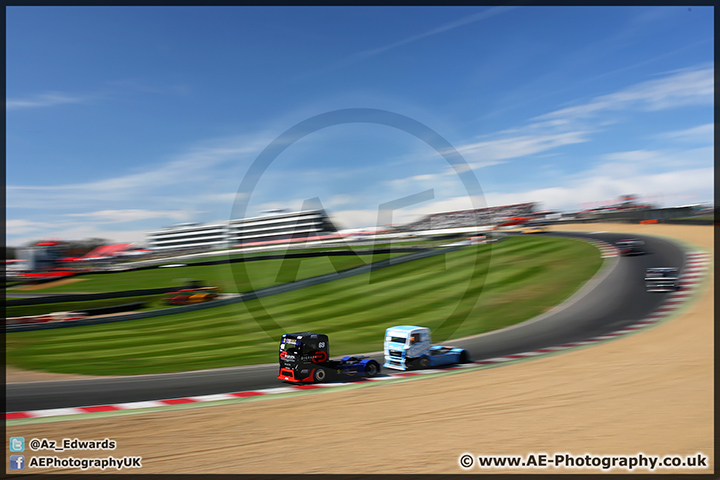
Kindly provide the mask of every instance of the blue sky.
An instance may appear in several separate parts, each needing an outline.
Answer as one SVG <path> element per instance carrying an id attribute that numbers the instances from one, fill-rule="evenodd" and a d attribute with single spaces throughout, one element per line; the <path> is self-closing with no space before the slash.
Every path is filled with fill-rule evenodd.
<path id="1" fill-rule="evenodd" d="M 39 238 L 81 239 L 95 237 L 142 243 L 147 232 L 181 222 L 227 221 L 240 201 L 250 216 L 269 208 L 299 209 L 306 200 L 317 197 L 341 228 L 376 226 L 379 205 L 432 189 L 432 199 L 395 211 L 392 222 L 405 223 L 428 213 L 532 201 L 547 209 L 572 211 L 631 192 L 660 206 L 713 201 L 714 184 L 714 28 L 712 7 L 286 7 L 8 7 L 7 13 L 6 108 L 6 241 L 14 247 Z M 310 133 L 289 145 L 265 170 L 253 191 L 238 197 L 239 186 L 256 158 L 286 130 L 319 114 L 353 108 L 377 109 L 408 117 L 437 133 L 461 153 L 482 188 L 482 197 L 470 197 L 459 176 L 438 151 L 412 132 L 372 122 L 336 124 Z"/>

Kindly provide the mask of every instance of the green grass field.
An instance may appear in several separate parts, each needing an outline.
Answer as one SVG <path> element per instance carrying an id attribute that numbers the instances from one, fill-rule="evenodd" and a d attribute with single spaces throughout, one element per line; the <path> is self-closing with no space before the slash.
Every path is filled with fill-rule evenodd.
<path id="1" fill-rule="evenodd" d="M 223 292 L 239 293 L 253 290 L 285 282 L 343 270 L 366 264 L 378 260 L 402 255 L 406 253 L 392 253 L 375 255 L 298 258 L 288 258 L 281 260 L 272 260 L 252 261 L 245 263 L 247 275 L 233 275 L 233 270 L 237 273 L 242 273 L 242 264 L 238 263 L 200 266 L 189 265 L 184 267 L 170 268 L 158 268 L 147 270 L 119 272 L 110 274 L 89 274 L 76 277 L 77 281 L 57 286 L 48 284 L 46 288 L 33 289 L 31 293 L 92 293 L 170 287 L 186 285 L 188 280 L 201 280 L 207 284 L 219 286 Z M 24 290 L 15 288 L 8 291 L 22 292 Z"/>
<path id="2" fill-rule="evenodd" d="M 511 237 L 497 244 L 467 247 L 452 253 L 410 262 L 378 271 L 253 301 L 177 315 L 99 325 L 7 334 L 7 364 L 23 368 L 53 372 L 99 375 L 139 374 L 191 370 L 260 363 L 277 362 L 277 345 L 282 332 L 313 331 L 330 335 L 331 356 L 382 350 L 383 332 L 389 326 L 409 323 L 431 327 L 435 342 L 489 331 L 524 321 L 548 310 L 568 297 L 596 273 L 602 261 L 596 248 L 582 241 L 550 237 Z M 298 266 L 298 276 L 309 276 L 320 267 L 305 259 Z M 266 266 L 264 278 L 277 278 L 280 265 Z M 262 270 L 261 261 L 253 267 Z"/>

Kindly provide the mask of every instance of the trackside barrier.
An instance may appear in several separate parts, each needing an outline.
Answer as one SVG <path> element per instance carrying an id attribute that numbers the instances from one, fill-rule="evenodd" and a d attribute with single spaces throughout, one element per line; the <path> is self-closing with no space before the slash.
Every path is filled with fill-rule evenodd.
<path id="1" fill-rule="evenodd" d="M 79 319 L 67 322 L 59 322 L 24 325 L 6 325 L 6 332 L 14 332 L 71 327 L 85 325 L 91 325 L 116 322 L 119 321 L 134 320 L 188 312 L 202 309 L 232 304 L 243 300 L 239 297 L 234 297 L 220 299 L 208 302 L 185 306 L 174 307 L 158 310 L 121 315 L 96 317 Z"/>
<path id="2" fill-rule="evenodd" d="M 20 306 L 53 303 L 72 302 L 118 298 L 162 294 L 178 290 L 180 287 L 177 286 L 173 287 L 167 287 L 151 289 L 122 291 L 114 292 L 79 294 L 53 294 L 41 297 L 12 299 L 6 301 L 6 306 Z"/>
<path id="3" fill-rule="evenodd" d="M 69 322 L 58 322 L 24 325 L 6 325 L 6 332 L 13 332 L 27 331 L 107 323 L 148 318 L 189 312 L 233 304 L 287 292 L 303 288 L 346 278 L 384 268 L 457 250 L 462 246 L 454 246 L 427 250 L 381 261 L 337 272 L 260 289 L 248 293 L 238 294 L 222 294 L 221 298 L 212 301 L 157 310 L 121 315 L 80 319 Z"/>

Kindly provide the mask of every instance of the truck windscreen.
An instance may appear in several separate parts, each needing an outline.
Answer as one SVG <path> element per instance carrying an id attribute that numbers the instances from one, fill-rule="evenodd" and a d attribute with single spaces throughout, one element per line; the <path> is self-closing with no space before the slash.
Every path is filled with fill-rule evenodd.
<path id="1" fill-rule="evenodd" d="M 389 342 L 400 343 L 405 344 L 407 339 L 403 337 L 395 337 L 391 336 L 387 338 Z"/>
<path id="2" fill-rule="evenodd" d="M 293 354 L 297 353 L 297 347 L 294 345 L 289 344 L 285 343 L 281 343 L 280 348 L 281 350 L 286 351 L 289 353 Z"/>

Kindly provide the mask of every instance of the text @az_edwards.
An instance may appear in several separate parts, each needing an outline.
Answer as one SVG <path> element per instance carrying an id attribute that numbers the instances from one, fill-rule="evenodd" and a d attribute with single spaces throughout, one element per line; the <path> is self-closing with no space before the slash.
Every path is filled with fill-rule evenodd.
<path id="1" fill-rule="evenodd" d="M 102 440 L 82 440 L 75 438 L 64 438 L 59 442 L 55 440 L 43 438 L 41 439 L 33 438 L 28 444 L 31 451 L 40 451 L 44 450 L 61 452 L 71 450 L 115 450 L 117 445 L 117 441 L 106 438 Z"/>

